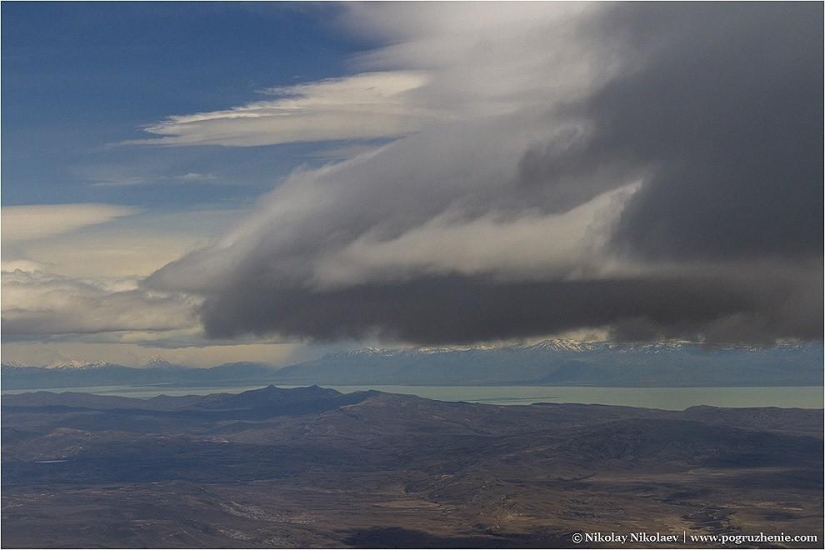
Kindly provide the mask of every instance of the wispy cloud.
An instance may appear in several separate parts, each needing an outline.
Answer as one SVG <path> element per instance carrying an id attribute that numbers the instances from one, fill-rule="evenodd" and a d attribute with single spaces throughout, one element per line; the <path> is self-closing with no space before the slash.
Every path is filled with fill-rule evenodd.
<path id="1" fill-rule="evenodd" d="M 188 172 L 181 174 L 173 174 L 158 172 L 157 167 L 147 168 L 143 173 L 139 173 L 133 168 L 128 169 L 111 166 L 101 166 L 99 167 L 88 167 L 75 170 L 76 174 L 87 181 L 88 185 L 93 188 L 125 188 L 142 186 L 163 185 L 198 184 L 220 184 L 229 183 L 212 173 Z"/>
<path id="2" fill-rule="evenodd" d="M 153 348 L 149 343 L 150 338 L 158 339 L 158 334 L 154 332 L 143 335 L 145 343 L 131 343 L 128 339 L 112 337 L 117 335 L 108 335 L 106 341 L 99 335 L 85 335 L 85 340 L 52 338 L 47 341 L 3 341 L 3 361 L 15 361 L 25 365 L 40 366 L 71 361 L 90 362 L 102 361 L 130 366 L 145 366 L 150 360 L 160 358 L 175 364 L 205 367 L 211 367 L 225 362 L 250 361 L 281 365 L 291 364 L 312 358 L 302 354 L 301 348 L 293 344 L 243 343 L 232 345 L 207 345 L 199 347 L 162 345 Z"/>
<path id="3" fill-rule="evenodd" d="M 360 143 L 362 144 L 352 144 L 335 147 L 314 150 L 306 154 L 311 158 L 334 161 L 346 160 L 364 154 L 370 154 L 375 152 L 383 145 Z"/>
<path id="4" fill-rule="evenodd" d="M 255 102 L 225 110 L 174 116 L 145 128 L 146 132 L 160 137 L 129 141 L 124 144 L 177 146 L 196 145 L 252 146 L 297 142 L 307 142 L 348 139 L 365 139 L 405 135 L 418 129 L 429 120 L 433 119 L 440 114 L 417 102 L 412 92 L 427 82 L 426 74 L 419 71 L 380 71 L 286 87 L 266 89 L 262 93 L 277 98 Z"/>
<path id="5" fill-rule="evenodd" d="M 108 179 L 90 182 L 91 187 L 107 188 L 122 187 L 126 187 L 149 184 L 155 182 L 144 177 L 136 176 L 129 177 L 123 177 L 116 179 Z"/>
<path id="6" fill-rule="evenodd" d="M 184 182 L 193 182 L 212 181 L 218 178 L 213 174 L 206 174 L 194 172 L 189 172 L 182 175 L 176 176 L 175 175 L 173 179 Z"/>
<path id="7" fill-rule="evenodd" d="M 138 209 L 121 206 L 101 204 L 65 204 L 61 205 L 35 205 L 2 207 L 2 237 L 4 244 L 45 238 L 73 231 L 88 226 L 105 223 L 115 219 L 137 213 Z"/>

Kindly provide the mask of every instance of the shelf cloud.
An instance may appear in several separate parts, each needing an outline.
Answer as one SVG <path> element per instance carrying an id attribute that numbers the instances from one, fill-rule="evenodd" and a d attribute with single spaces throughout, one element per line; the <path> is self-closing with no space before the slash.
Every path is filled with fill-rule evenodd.
<path id="1" fill-rule="evenodd" d="M 364 72 L 347 79 L 306 84 L 287 91 L 296 96 L 216 113 L 174 117 L 149 128 L 167 146 L 210 142 L 213 129 L 223 145 L 240 145 L 401 135 L 394 142 L 335 164 L 298 170 L 261 200 L 254 215 L 211 247 L 198 250 L 160 269 L 143 283 L 149 288 L 202 296 L 201 322 L 212 337 L 273 334 L 312 340 L 377 337 L 423 344 L 469 342 L 530 337 L 583 328 L 603 328 L 619 339 L 688 338 L 708 341 L 769 343 L 786 338 L 821 339 L 823 327 L 822 5 L 812 4 L 703 4 L 507 4 L 373 4 L 349 6 L 342 25 L 391 44 L 360 56 L 352 63 Z"/>

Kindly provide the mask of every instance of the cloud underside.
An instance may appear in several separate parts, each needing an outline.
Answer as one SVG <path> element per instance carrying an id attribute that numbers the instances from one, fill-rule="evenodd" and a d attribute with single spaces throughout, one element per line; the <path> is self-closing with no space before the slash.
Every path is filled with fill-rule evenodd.
<path id="1" fill-rule="evenodd" d="M 470 343 L 558 333 L 581 327 L 609 327 L 614 338 L 633 340 L 665 338 L 700 338 L 714 342 L 748 341 L 766 343 L 778 338 L 820 338 L 817 328 L 823 302 L 809 299 L 819 280 L 781 282 L 778 296 L 760 292 L 760 288 L 747 288 L 734 279 L 722 285 L 718 279 L 632 279 L 504 283 L 481 277 L 424 277 L 405 283 L 360 285 L 332 291 L 279 290 L 251 293 L 238 290 L 207 300 L 202 313 L 207 332 L 214 337 L 229 337 L 247 333 L 267 334 L 274 331 L 283 335 L 331 340 L 369 337 L 430 344 Z"/>
<path id="2" fill-rule="evenodd" d="M 822 6 L 814 4 L 629 4 L 588 6 L 577 11 L 557 6 L 512 6 L 499 18 L 500 6 L 382 5 L 351 6 L 349 22 L 372 34 L 397 36 L 392 46 L 371 52 L 358 61 L 371 71 L 418 71 L 428 76 L 402 93 L 409 112 L 446 113 L 450 116 L 417 119 L 415 133 L 369 153 L 318 170 L 299 170 L 263 200 L 252 218 L 211 247 L 190 254 L 158 271 L 145 282 L 149 287 L 202 295 L 201 319 L 208 333 L 218 338 L 263 333 L 324 340 L 373 336 L 419 343 L 473 342 L 543 335 L 578 328 L 604 328 L 620 339 L 675 337 L 721 341 L 769 342 L 784 338 L 822 338 L 823 163 Z M 249 144 L 260 140 L 257 125 L 251 125 Z"/>

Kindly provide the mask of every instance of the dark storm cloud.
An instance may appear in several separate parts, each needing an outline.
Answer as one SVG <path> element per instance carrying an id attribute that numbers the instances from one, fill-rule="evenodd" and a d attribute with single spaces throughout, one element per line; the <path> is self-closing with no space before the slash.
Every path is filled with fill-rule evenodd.
<path id="1" fill-rule="evenodd" d="M 284 290 L 249 281 L 254 293 L 239 285 L 206 302 L 203 310 L 206 332 L 213 337 L 232 337 L 247 333 L 270 333 L 327 340 L 359 338 L 370 336 L 428 344 L 470 343 L 479 341 L 536 336 L 580 327 L 611 326 L 617 339 L 640 340 L 668 337 L 695 338 L 724 342 L 736 341 L 769 342 L 778 337 L 818 338 L 815 319 L 822 312 L 822 300 L 811 300 L 810 292 L 820 284 L 820 279 L 799 280 L 797 275 L 785 273 L 771 276 L 774 293 L 751 281 L 698 274 L 688 277 L 674 278 L 506 283 L 482 277 L 426 277 L 403 283 L 371 284 L 330 291 Z M 793 312 L 783 311 L 788 298 Z M 807 315 L 807 322 L 797 323 Z"/>
<path id="2" fill-rule="evenodd" d="M 823 248 L 823 6 L 817 3 L 700 3 L 671 5 L 626 4 L 609 11 L 600 21 L 607 37 L 615 36 L 641 64 L 639 68 L 616 78 L 581 107 L 594 122 L 595 133 L 586 155 L 593 161 L 615 154 L 651 169 L 652 176 L 626 207 L 615 240 L 647 258 L 703 258 L 820 255 Z"/>
<path id="3" fill-rule="evenodd" d="M 325 292 L 272 290 L 261 294 L 251 294 L 240 289 L 208 302 L 203 312 L 207 331 L 212 337 L 233 336 L 247 332 L 267 332 L 273 330 L 286 335 L 301 336 L 310 334 L 322 339 L 358 338 L 373 334 L 394 339 L 427 343 L 461 343 L 550 333 L 576 326 L 593 326 L 622 320 L 647 319 L 663 326 L 693 328 L 718 316 L 751 309 L 750 297 L 741 291 L 708 287 L 699 282 L 634 280 L 501 283 L 476 277 L 420 278 L 406 283 L 372 284 Z"/>
<path id="4" fill-rule="evenodd" d="M 188 256 L 160 270 L 146 282 L 153 287 L 204 295 L 201 317 L 208 334 L 214 337 L 267 334 L 322 340 L 376 336 L 424 344 L 464 343 L 545 335 L 578 328 L 607 328 L 616 339 L 686 338 L 717 342 L 770 342 L 784 338 L 820 339 L 823 331 L 822 4 L 640 4 L 599 5 L 577 22 L 575 47 L 601 58 L 603 71 L 573 97 L 552 96 L 560 71 L 552 54 L 560 43 L 541 44 L 548 33 L 530 17 L 511 21 L 499 32 L 475 39 L 519 44 L 524 80 L 488 78 L 487 88 L 466 89 L 434 69 L 427 98 L 450 103 L 460 91 L 496 112 L 438 123 L 375 153 L 331 167 L 297 173 L 268 197 L 250 222 L 216 246 Z M 468 47 L 462 34 L 456 47 L 467 59 L 450 59 L 449 70 L 473 78 L 488 68 L 486 49 Z M 413 55 L 416 69 L 433 61 L 430 50 L 414 40 L 408 51 L 396 44 L 386 55 L 396 61 Z M 510 111 L 499 107 L 516 96 L 525 103 Z M 490 60 L 490 75 L 509 74 Z M 443 33 L 448 44 L 454 34 L 449 24 Z"/>

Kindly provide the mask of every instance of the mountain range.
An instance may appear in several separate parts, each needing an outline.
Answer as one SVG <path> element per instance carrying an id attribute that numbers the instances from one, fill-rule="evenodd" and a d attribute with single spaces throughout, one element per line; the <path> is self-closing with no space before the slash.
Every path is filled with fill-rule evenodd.
<path id="1" fill-rule="evenodd" d="M 413 386 L 528 385 L 621 387 L 760 386 L 823 386 L 823 344 L 788 344 L 765 348 L 740 346 L 712 347 L 683 342 L 667 342 L 648 344 L 626 344 L 606 342 L 586 343 L 569 340 L 547 340 L 531 346 L 391 349 L 367 348 L 330 354 L 318 359 L 280 368 L 260 363 L 230 363 L 210 368 L 194 369 L 156 360 L 141 368 L 110 364 L 67 362 L 32 368 L 5 363 L 2 367 L 2 387 L 11 390 L 46 388 L 127 385 L 201 386 L 208 387 L 270 383 L 285 385 L 409 385 Z"/>

